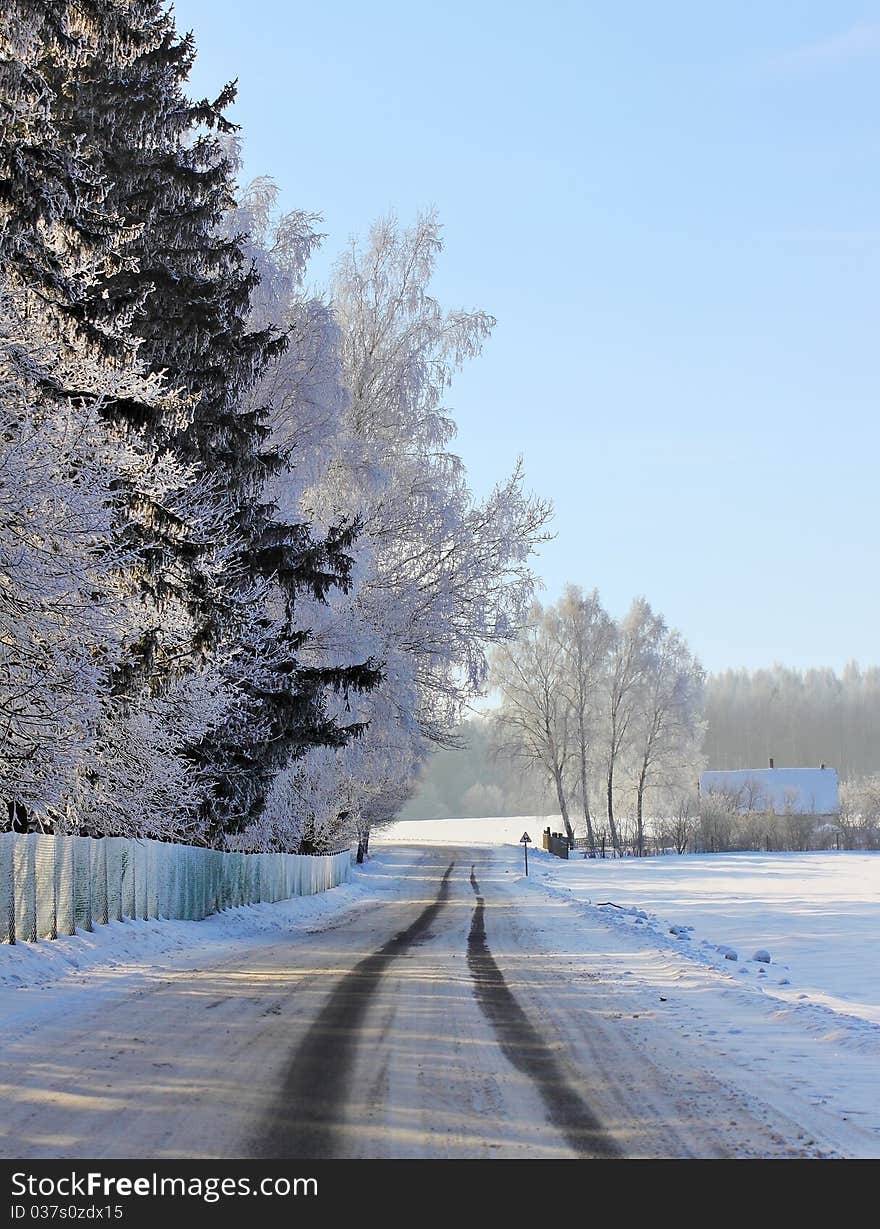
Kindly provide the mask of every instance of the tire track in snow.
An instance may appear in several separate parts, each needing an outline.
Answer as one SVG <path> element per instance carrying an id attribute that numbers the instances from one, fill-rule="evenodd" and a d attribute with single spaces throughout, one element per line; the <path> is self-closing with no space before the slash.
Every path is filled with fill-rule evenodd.
<path id="1" fill-rule="evenodd" d="M 531 1022 L 509 988 L 488 946 L 485 925 L 485 903 L 472 865 L 470 880 L 477 901 L 469 934 L 467 960 L 474 983 L 478 1003 L 495 1033 L 504 1054 L 513 1065 L 531 1080 L 543 1100 L 550 1121 L 564 1136 L 578 1156 L 592 1158 L 615 1158 L 621 1155 L 619 1149 L 585 1101 L 571 1086 L 561 1066 L 545 1040 Z"/>
<path id="2" fill-rule="evenodd" d="M 342 977 L 297 1049 L 277 1098 L 271 1121 L 257 1147 L 257 1155 L 274 1159 L 331 1159 L 339 1156 L 350 1074 L 358 1047 L 360 1034 L 370 1002 L 390 964 L 428 936 L 431 924 L 448 901 L 450 876 L 456 863 L 452 860 L 443 875 L 437 897 L 410 924 Z"/>

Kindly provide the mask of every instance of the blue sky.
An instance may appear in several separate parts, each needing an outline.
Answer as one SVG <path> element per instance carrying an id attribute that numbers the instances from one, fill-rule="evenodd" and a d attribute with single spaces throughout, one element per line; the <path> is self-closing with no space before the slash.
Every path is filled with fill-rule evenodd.
<path id="1" fill-rule="evenodd" d="M 554 499 L 556 536 L 537 561 L 550 601 L 568 580 L 598 590 L 614 615 L 641 592 L 681 630 L 709 669 L 782 663 L 797 666 L 878 662 L 880 459 L 880 5 L 837 3 L 598 3 L 469 1 L 294 4 L 263 0 L 178 0 L 178 26 L 194 30 L 200 52 L 191 89 L 210 94 L 237 76 L 240 98 L 230 115 L 244 128 L 246 174 L 271 174 L 281 187 L 282 205 L 321 211 L 328 238 L 312 269 L 318 283 L 347 239 L 393 208 L 404 222 L 431 205 L 441 214 L 446 244 L 434 288 L 445 306 L 486 308 L 499 322 L 482 356 L 461 374 L 450 395 L 473 488 L 483 494 L 524 454 L 529 487 Z"/>

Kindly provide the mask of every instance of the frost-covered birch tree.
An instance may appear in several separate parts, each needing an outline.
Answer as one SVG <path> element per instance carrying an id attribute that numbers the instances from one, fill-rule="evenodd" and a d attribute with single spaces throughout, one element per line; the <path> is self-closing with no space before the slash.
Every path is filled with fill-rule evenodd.
<path id="1" fill-rule="evenodd" d="M 602 607 L 597 590 L 585 595 L 578 586 L 568 585 L 560 601 L 547 611 L 548 633 L 562 648 L 565 666 L 563 688 L 570 709 L 576 750 L 576 778 L 583 810 L 586 833 L 591 857 L 596 855 L 596 843 L 591 806 L 591 780 L 597 761 L 602 699 L 602 687 L 609 651 L 614 635 L 613 621 Z"/>
<path id="2" fill-rule="evenodd" d="M 640 708 L 641 691 L 650 670 L 652 649 L 662 624 L 661 618 L 654 613 L 646 599 L 636 598 L 625 616 L 615 627 L 615 633 L 611 642 L 604 683 L 604 754 L 606 811 L 612 844 L 617 853 L 621 853 L 621 838 L 615 815 L 615 774 L 631 745 Z"/>
<path id="3" fill-rule="evenodd" d="M 460 459 L 448 448 L 456 427 L 442 400 L 458 365 L 477 354 L 493 323 L 485 313 L 445 312 L 428 292 L 441 237 L 436 219 L 427 216 L 407 231 L 390 218 L 375 227 L 365 248 L 354 245 L 339 262 L 328 303 L 294 295 L 283 313 L 291 349 L 266 371 L 274 400 L 273 432 L 290 450 L 291 465 L 274 486 L 276 503 L 321 527 L 343 522 L 358 525 L 350 590 L 329 594 L 326 604 L 300 601 L 297 617 L 310 634 L 303 650 L 310 661 L 327 664 L 367 658 L 382 663 L 382 681 L 374 691 L 344 698 L 348 717 L 364 730 L 360 738 L 335 756 L 292 760 L 287 771 L 300 784 L 306 770 L 329 773 L 328 797 L 342 796 L 336 774 L 347 782 L 340 814 L 357 826 L 363 855 L 373 827 L 392 818 L 411 791 L 415 770 L 434 746 L 450 740 L 465 703 L 486 685 L 486 646 L 512 636 L 521 621 L 534 581 L 527 561 L 550 513 L 547 505 L 524 494 L 521 466 L 482 503 L 472 499 Z M 313 235 L 311 215 L 294 214 L 269 236 L 259 220 L 272 196 L 264 181 L 245 194 L 240 217 L 255 216 L 263 250 L 273 252 L 283 267 L 274 284 L 284 290 L 285 268 L 295 273 Z"/>
<path id="4" fill-rule="evenodd" d="M 341 335 L 342 370 L 348 401 L 342 427 L 345 446 L 333 460 L 325 483 L 312 495 L 315 512 L 334 504 L 357 516 L 363 528 L 362 578 L 353 612 L 365 633 L 377 639 L 376 654 L 388 665 L 372 711 L 408 734 L 413 750 L 397 790 L 401 803 L 410 787 L 412 767 L 434 746 L 448 742 L 467 701 L 486 687 L 487 647 L 510 639 L 522 623 L 535 585 L 529 558 L 545 530 L 550 505 L 525 493 L 522 464 L 481 503 L 472 497 L 461 460 L 450 448 L 456 427 L 444 399 L 457 368 L 478 355 L 495 322 L 484 311 L 444 311 L 429 289 L 442 243 L 439 222 L 431 213 L 404 229 L 391 217 L 374 226 L 363 249 L 354 244 L 338 263 L 330 296 Z"/>
<path id="5" fill-rule="evenodd" d="M 493 655 L 492 683 L 500 696 L 500 704 L 493 716 L 496 746 L 501 753 L 516 761 L 533 766 L 553 788 L 566 834 L 571 842 L 574 836 L 568 805 L 568 774 L 577 750 L 577 725 L 567 688 L 568 674 L 567 647 L 558 634 L 557 621 L 536 602 L 532 607 L 528 624 L 516 641 L 499 647 Z"/>
<path id="6" fill-rule="evenodd" d="M 704 675 L 703 669 L 678 632 L 668 628 L 660 617 L 647 623 L 646 631 L 649 638 L 634 720 L 630 732 L 630 758 L 636 805 L 636 843 L 639 856 L 644 855 L 644 806 L 646 795 L 661 786 L 672 792 L 678 784 L 681 793 L 683 773 L 689 769 L 696 780 L 697 745 L 702 733 L 700 719 L 702 707 Z"/>

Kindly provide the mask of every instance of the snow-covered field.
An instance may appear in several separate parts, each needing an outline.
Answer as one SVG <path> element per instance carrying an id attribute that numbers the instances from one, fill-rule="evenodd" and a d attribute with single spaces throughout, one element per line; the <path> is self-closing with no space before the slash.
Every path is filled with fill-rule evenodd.
<path id="1" fill-rule="evenodd" d="M 874 945 L 880 929 L 880 855 L 869 853 L 748 853 L 592 860 L 573 850 L 568 863 L 540 851 L 540 835 L 546 821 L 532 817 L 507 819 L 451 820 L 398 824 L 383 834 L 381 840 L 503 845 L 515 844 L 526 830 L 539 849 L 530 848 L 531 884 L 590 909 L 607 924 L 674 940 L 689 957 L 743 977 L 760 977 L 762 990 L 788 1002 L 820 1005 L 847 1018 L 846 1025 L 857 1034 L 859 1020 L 880 1027 L 880 958 L 876 958 Z M 752 959 L 758 951 L 770 955 L 767 962 Z"/>
<path id="2" fill-rule="evenodd" d="M 566 862 L 540 850 L 543 816 L 506 819 L 450 820 L 398 824 L 382 833 L 381 841 L 495 846 L 509 862 L 524 904 L 540 898 L 563 907 L 543 941 L 579 962 L 600 963 L 604 977 L 631 987 L 637 1015 L 661 1013 L 668 1022 L 676 1021 L 685 1040 L 699 1041 L 704 1059 L 720 1063 L 742 1084 L 768 1073 L 822 1111 L 826 1139 L 828 1113 L 840 1123 L 839 1145 L 843 1154 L 880 1157 L 880 962 L 876 950 L 880 925 L 880 854 L 839 852 L 667 856 L 647 859 L 589 860 L 576 853 Z M 531 837 L 528 881 L 522 875 L 522 849 L 515 847 L 525 829 Z M 867 1130 L 876 1143 L 846 1143 L 848 1122 Z"/>

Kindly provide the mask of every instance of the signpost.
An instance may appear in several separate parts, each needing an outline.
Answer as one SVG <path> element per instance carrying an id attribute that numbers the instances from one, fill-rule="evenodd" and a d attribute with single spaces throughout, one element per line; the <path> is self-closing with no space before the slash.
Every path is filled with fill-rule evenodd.
<path id="1" fill-rule="evenodd" d="M 528 832 L 524 832 L 520 840 L 523 845 L 524 850 L 525 868 L 525 875 L 528 876 L 528 844 L 532 842 Z"/>

